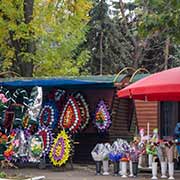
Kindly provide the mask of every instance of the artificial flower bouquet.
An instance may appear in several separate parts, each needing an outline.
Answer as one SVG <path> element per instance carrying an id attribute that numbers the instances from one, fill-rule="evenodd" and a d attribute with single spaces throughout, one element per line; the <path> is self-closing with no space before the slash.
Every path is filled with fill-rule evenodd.
<path id="1" fill-rule="evenodd" d="M 2 109 L 7 108 L 6 104 L 8 101 L 8 100 L 3 93 L 0 93 L 0 108 Z"/>

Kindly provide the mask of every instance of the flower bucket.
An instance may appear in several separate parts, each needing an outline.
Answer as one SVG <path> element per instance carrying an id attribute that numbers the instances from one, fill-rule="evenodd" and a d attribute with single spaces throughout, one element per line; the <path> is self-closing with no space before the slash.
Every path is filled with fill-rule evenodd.
<path id="1" fill-rule="evenodd" d="M 167 163 L 168 162 L 165 161 L 161 162 L 161 178 L 167 178 L 166 174 L 167 170 Z"/>
<path id="2" fill-rule="evenodd" d="M 152 154 L 148 154 L 148 163 L 150 170 L 152 168 L 153 156 Z"/>
<path id="3" fill-rule="evenodd" d="M 138 172 L 138 162 L 132 162 L 133 175 L 136 176 L 137 176 Z"/>
<path id="4" fill-rule="evenodd" d="M 119 161 L 115 161 L 113 162 L 114 168 L 114 176 L 117 176 L 119 172 Z"/>
<path id="5" fill-rule="evenodd" d="M 158 179 L 157 176 L 157 162 L 153 162 L 152 165 L 152 178 L 150 179 Z"/>
<path id="6" fill-rule="evenodd" d="M 173 180 L 174 178 L 174 163 L 172 162 L 170 163 L 168 163 L 168 164 L 169 178 L 167 179 Z"/>
<path id="7" fill-rule="evenodd" d="M 133 165 L 132 161 L 129 161 L 129 174 L 130 172 L 129 177 L 133 177 L 134 176 L 133 171 Z"/>
<path id="8" fill-rule="evenodd" d="M 108 160 L 104 160 L 103 162 L 102 160 L 103 166 L 103 175 L 109 175 L 109 171 L 108 173 L 109 169 L 109 161 Z"/>
<path id="9" fill-rule="evenodd" d="M 101 168 L 102 162 L 100 161 L 95 161 L 96 165 L 96 175 L 100 175 L 101 173 Z"/>
<path id="10" fill-rule="evenodd" d="M 122 161 L 122 173 L 121 171 L 122 176 L 120 177 L 125 178 L 127 177 L 127 162 L 126 161 Z"/>

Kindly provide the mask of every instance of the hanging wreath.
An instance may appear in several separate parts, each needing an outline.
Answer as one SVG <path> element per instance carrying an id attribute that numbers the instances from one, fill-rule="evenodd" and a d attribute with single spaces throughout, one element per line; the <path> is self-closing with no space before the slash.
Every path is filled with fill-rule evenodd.
<path id="1" fill-rule="evenodd" d="M 41 109 L 43 97 L 43 92 L 42 87 L 36 86 L 32 88 L 30 95 L 29 105 L 27 113 L 29 117 L 29 124 L 36 124 L 36 125 L 38 124 L 38 120 L 37 118 Z"/>
<path id="2" fill-rule="evenodd" d="M 49 157 L 54 166 L 60 166 L 65 163 L 68 159 L 70 155 L 71 148 L 70 144 L 70 140 L 68 136 L 65 131 L 60 131 L 62 132 L 58 134 L 58 135 L 54 140 L 54 144 L 53 144 L 51 149 L 50 152 Z"/>
<path id="3" fill-rule="evenodd" d="M 111 125 L 111 121 L 109 113 L 107 109 L 107 107 L 104 102 L 105 101 L 101 100 L 100 101 L 97 106 L 95 114 L 95 125 L 98 129 L 99 131 L 103 131 L 107 130 L 110 126 Z"/>
<path id="4" fill-rule="evenodd" d="M 90 118 L 88 105 L 86 101 L 83 96 L 79 93 L 78 92 L 75 96 L 75 98 L 79 107 L 81 116 L 81 120 L 82 120 L 80 129 L 83 130 L 87 125 L 89 121 L 89 117 Z"/>
<path id="5" fill-rule="evenodd" d="M 59 127 L 61 127 L 73 133 L 77 132 L 77 131 L 79 128 L 81 124 L 81 116 L 79 108 L 77 103 L 75 99 L 71 96 L 70 96 L 67 102 L 64 107 L 63 111 L 60 117 L 59 123 Z"/>
<path id="6" fill-rule="evenodd" d="M 43 126 L 44 127 L 40 127 L 37 133 L 38 136 L 42 138 L 44 146 L 44 148 L 42 152 L 42 156 L 44 156 L 48 154 L 50 150 L 53 139 L 52 132 L 50 128 Z"/>
<path id="7" fill-rule="evenodd" d="M 58 111 L 55 104 L 53 103 L 55 102 L 49 102 L 45 104 L 41 110 L 39 117 L 40 126 L 48 126 L 53 128 L 54 129 L 56 127 L 58 118 Z"/>
<path id="8" fill-rule="evenodd" d="M 58 89 L 54 88 L 48 95 L 48 99 L 54 101 L 56 105 L 59 112 L 60 113 L 62 113 L 62 111 L 66 102 L 66 91 L 61 89 Z"/>
<path id="9" fill-rule="evenodd" d="M 44 146 L 42 137 L 37 134 L 33 135 L 30 139 L 29 148 L 29 161 L 32 162 L 39 162 L 40 158 L 42 157 Z"/>

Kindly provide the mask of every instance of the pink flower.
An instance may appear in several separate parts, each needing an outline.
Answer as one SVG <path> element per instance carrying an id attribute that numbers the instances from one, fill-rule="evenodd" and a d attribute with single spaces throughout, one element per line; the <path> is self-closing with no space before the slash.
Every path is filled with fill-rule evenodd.
<path id="1" fill-rule="evenodd" d="M 5 103 L 9 100 L 5 97 L 1 99 L 3 104 L 4 103 Z"/>
<path id="2" fill-rule="evenodd" d="M 0 93 L 0 98 L 1 100 L 6 96 L 4 94 Z"/>

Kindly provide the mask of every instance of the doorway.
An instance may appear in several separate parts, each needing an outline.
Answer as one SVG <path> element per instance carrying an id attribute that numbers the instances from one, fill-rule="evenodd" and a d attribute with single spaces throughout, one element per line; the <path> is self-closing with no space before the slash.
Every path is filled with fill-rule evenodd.
<path id="1" fill-rule="evenodd" d="M 160 105 L 160 135 L 162 139 L 165 136 L 172 136 L 174 135 L 174 131 L 176 124 L 180 119 L 180 103 L 178 102 L 161 102 Z"/>

